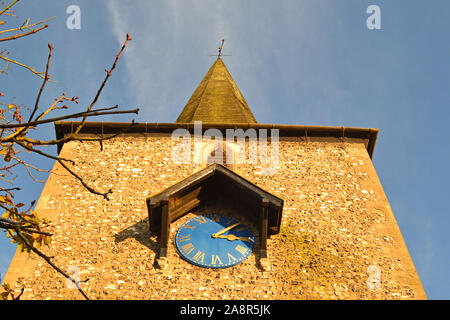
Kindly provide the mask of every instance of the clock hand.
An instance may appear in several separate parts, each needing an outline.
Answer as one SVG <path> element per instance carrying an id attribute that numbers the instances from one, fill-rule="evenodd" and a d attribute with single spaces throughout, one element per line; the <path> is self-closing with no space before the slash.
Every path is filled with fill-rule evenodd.
<path id="1" fill-rule="evenodd" d="M 229 235 L 219 235 L 215 237 L 217 238 L 221 238 L 226 239 L 230 241 L 239 240 L 248 242 L 252 242 L 252 240 L 248 237 L 239 237 L 232 234 L 227 234 Z"/>
<path id="2" fill-rule="evenodd" d="M 213 234 L 212 235 L 213 238 L 217 238 L 220 235 L 232 229 L 240 224 L 241 224 L 241 222 L 237 222 L 239 223 L 236 223 L 215 233 Z"/>

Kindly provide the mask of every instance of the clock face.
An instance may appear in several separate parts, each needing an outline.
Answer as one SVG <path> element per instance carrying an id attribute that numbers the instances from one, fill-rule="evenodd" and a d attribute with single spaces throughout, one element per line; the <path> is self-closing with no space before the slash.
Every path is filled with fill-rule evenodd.
<path id="1" fill-rule="evenodd" d="M 212 213 L 212 214 L 201 215 L 191 218 L 182 225 L 177 232 L 175 238 L 175 243 L 178 251 L 183 258 L 189 262 L 198 266 L 213 268 L 223 268 L 235 265 L 246 259 L 252 252 L 254 245 L 254 238 L 253 233 L 250 227 L 240 220 L 225 215 Z"/>

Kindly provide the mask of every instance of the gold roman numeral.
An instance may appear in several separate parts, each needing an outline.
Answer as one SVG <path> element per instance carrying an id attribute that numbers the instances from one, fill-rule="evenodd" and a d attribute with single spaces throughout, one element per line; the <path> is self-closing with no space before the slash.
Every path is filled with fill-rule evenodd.
<path id="1" fill-rule="evenodd" d="M 185 225 L 184 228 L 193 229 L 195 229 L 195 226 Z"/>
<path id="2" fill-rule="evenodd" d="M 243 255 L 245 255 L 247 253 L 248 249 L 249 248 L 239 245 L 238 244 L 235 248 L 235 250 L 239 252 Z"/>
<path id="3" fill-rule="evenodd" d="M 236 260 L 237 262 L 237 259 L 229 253 L 228 254 L 228 263 L 230 264 L 235 262 Z"/>
<path id="4" fill-rule="evenodd" d="M 212 258 L 211 265 L 216 266 L 217 264 L 222 265 L 223 265 L 222 261 L 220 260 L 219 256 L 212 254 Z"/>
<path id="5" fill-rule="evenodd" d="M 203 265 L 204 261 L 204 258 L 205 254 L 203 252 L 199 251 L 198 251 L 192 259 L 196 261 L 198 263 L 202 263 Z"/>
<path id="6" fill-rule="evenodd" d="M 184 252 L 187 255 L 194 250 L 194 245 L 193 247 L 192 243 L 188 243 L 188 244 L 182 246 L 181 248 Z"/>
<path id="7" fill-rule="evenodd" d="M 196 221 L 200 224 L 206 223 L 207 221 L 204 216 L 197 216 L 192 219 Z"/>
<path id="8" fill-rule="evenodd" d="M 211 220 L 212 220 L 219 223 L 221 219 L 221 215 L 215 214 L 211 214 L 210 216 Z"/>
<path id="9" fill-rule="evenodd" d="M 186 236 L 181 235 L 179 239 L 179 242 L 187 241 L 190 240 L 190 235 L 184 235 Z"/>

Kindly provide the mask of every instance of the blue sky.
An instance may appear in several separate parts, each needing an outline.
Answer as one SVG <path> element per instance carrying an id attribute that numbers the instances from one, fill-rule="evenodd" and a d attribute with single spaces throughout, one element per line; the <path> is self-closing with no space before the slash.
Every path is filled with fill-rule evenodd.
<path id="1" fill-rule="evenodd" d="M 450 278 L 448 265 L 450 261 L 448 229 L 450 223 L 447 182 L 450 178 L 447 162 L 450 155 L 447 123 L 449 118 L 450 86 L 449 0 L 424 1 L 340 0 L 218 1 L 214 0 L 178 1 L 109 0 L 105 1 L 24 0 L 15 6 L 18 25 L 30 16 L 32 22 L 56 16 L 48 29 L 28 38 L 1 44 L 11 52 L 11 56 L 43 71 L 46 59 L 48 41 L 55 47 L 50 72 L 56 83 L 48 86 L 43 102 L 49 103 L 65 91 L 69 96 L 80 96 L 80 104 L 73 107 L 72 111 L 80 111 L 90 102 L 127 33 L 131 33 L 133 39 L 97 105 L 103 107 L 117 104 L 123 109 L 141 107 L 141 113 L 133 118 L 141 122 L 173 122 L 214 60 L 209 54 L 216 53 L 221 39 L 225 38 L 224 52 L 233 55 L 223 59 L 259 123 L 371 127 L 380 129 L 373 161 L 428 297 L 432 299 L 449 299 Z M 27 71 L 11 66 L 7 76 L 0 76 L 0 91 L 18 104 L 32 106 L 41 82 Z M 44 185 L 26 179 L 26 173 L 15 180 L 24 189 L 15 198 L 29 201 L 38 198 Z M 81 8 L 81 30 L 69 30 L 66 26 L 66 8 L 73 3 Z M 378 5 L 381 9 L 381 30 L 369 30 L 366 25 L 368 5 Z M 14 247 L 0 237 L 0 272 L 4 275 L 14 252 Z M 52 162 L 30 158 L 35 164 L 48 169 L 52 167 Z M 132 116 L 101 118 L 105 121 L 131 121 Z M 48 125 L 39 133 L 54 138 L 54 127 Z"/>

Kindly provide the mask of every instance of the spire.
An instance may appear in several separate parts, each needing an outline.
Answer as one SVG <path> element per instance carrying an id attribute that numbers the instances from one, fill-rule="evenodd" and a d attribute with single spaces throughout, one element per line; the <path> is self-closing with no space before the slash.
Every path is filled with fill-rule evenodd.
<path id="1" fill-rule="evenodd" d="M 187 103 L 176 122 L 185 122 L 190 123 L 196 121 L 201 121 L 205 123 L 211 122 L 222 123 L 256 123 L 256 120 L 240 91 L 223 62 L 221 58 L 221 46 L 219 49 L 219 54 L 217 59 L 211 67 Z"/>

